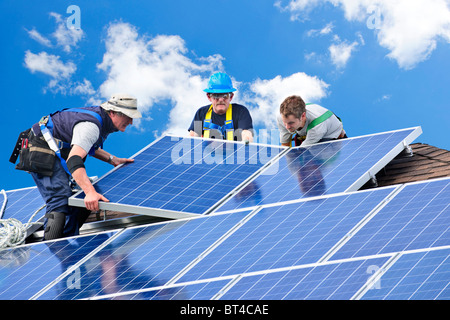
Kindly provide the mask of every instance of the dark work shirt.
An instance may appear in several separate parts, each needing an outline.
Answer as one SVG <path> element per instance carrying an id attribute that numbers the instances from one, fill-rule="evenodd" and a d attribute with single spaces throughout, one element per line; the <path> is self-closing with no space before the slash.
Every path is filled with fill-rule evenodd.
<path id="1" fill-rule="evenodd" d="M 241 141 L 242 139 L 241 134 L 242 130 L 249 130 L 253 131 L 252 119 L 250 114 L 248 110 L 245 106 L 238 104 L 232 103 L 232 117 L 234 129 L 234 140 Z M 188 130 L 189 131 L 195 131 L 199 136 L 203 136 L 203 122 L 209 109 L 211 105 L 207 105 L 198 109 L 194 116 L 194 118 Z M 226 114 L 220 115 L 216 114 L 212 109 L 211 118 L 211 122 L 219 126 L 224 126 L 226 119 Z M 210 130 L 210 138 L 221 139 L 226 139 L 226 137 L 223 137 L 221 132 L 217 130 Z"/>

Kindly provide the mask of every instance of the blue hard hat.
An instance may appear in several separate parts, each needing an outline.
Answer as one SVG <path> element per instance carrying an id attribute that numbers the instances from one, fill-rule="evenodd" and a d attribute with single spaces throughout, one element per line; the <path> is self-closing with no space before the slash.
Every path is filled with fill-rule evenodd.
<path id="1" fill-rule="evenodd" d="M 237 91 L 233 87 L 231 78 L 226 74 L 221 72 L 217 72 L 210 77 L 207 88 L 203 90 L 204 92 L 211 93 L 225 93 Z"/>

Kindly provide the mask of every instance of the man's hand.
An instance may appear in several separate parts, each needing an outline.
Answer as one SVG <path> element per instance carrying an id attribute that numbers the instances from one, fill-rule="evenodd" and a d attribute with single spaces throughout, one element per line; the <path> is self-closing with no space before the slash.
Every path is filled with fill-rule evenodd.
<path id="1" fill-rule="evenodd" d="M 93 190 L 86 194 L 85 199 L 84 197 L 84 202 L 87 209 L 93 212 L 95 212 L 99 210 L 99 206 L 98 201 L 102 201 L 109 202 L 109 200 L 102 195 Z"/>
<path id="2" fill-rule="evenodd" d="M 111 159 L 111 164 L 115 167 L 121 164 L 126 163 L 134 162 L 134 159 L 123 158 L 119 158 L 114 156 L 112 160 Z"/>
<path id="3" fill-rule="evenodd" d="M 242 137 L 242 141 L 246 142 L 245 143 L 245 144 L 249 144 L 249 143 L 253 142 L 253 135 L 251 131 L 249 130 L 243 130 L 241 135 Z"/>

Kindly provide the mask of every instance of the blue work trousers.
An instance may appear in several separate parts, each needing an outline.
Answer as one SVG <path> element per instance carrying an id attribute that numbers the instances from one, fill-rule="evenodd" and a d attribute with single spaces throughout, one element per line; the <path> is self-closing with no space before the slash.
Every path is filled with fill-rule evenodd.
<path id="1" fill-rule="evenodd" d="M 31 173 L 39 191 L 46 204 L 46 213 L 55 212 L 65 213 L 66 217 L 64 232 L 64 237 L 74 236 L 79 234 L 79 227 L 78 216 L 79 208 L 73 207 L 69 207 L 68 203 L 68 199 L 72 194 L 72 190 L 70 186 L 70 178 L 62 166 L 58 158 L 56 158 L 52 177 L 42 175 L 37 173 Z M 44 229 L 47 223 L 47 218 L 44 219 Z"/>

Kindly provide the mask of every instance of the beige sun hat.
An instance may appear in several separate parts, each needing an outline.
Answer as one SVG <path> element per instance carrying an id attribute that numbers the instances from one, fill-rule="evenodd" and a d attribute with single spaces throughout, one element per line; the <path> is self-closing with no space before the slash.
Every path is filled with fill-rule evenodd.
<path id="1" fill-rule="evenodd" d="M 121 93 L 117 94 L 113 94 L 109 100 L 100 105 L 104 110 L 110 110 L 123 113 L 124 114 L 131 118 L 141 118 L 142 116 L 140 112 L 137 108 L 137 99 L 129 94 L 124 94 Z"/>

